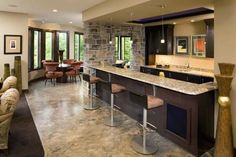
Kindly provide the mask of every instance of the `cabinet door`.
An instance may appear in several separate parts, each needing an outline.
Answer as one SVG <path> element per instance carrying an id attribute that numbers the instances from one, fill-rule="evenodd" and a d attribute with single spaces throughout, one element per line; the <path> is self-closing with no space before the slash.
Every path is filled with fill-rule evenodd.
<path id="1" fill-rule="evenodd" d="M 180 138 L 184 141 L 189 144 L 190 142 L 191 121 L 190 119 L 191 117 L 191 109 L 189 108 L 183 108 L 178 105 L 167 103 L 166 108 L 166 131 L 173 136 L 176 136 Z"/>
<path id="2" fill-rule="evenodd" d="M 206 57 L 213 58 L 214 58 L 214 19 L 207 19 L 205 20 L 206 26 Z"/>
<path id="3" fill-rule="evenodd" d="M 201 84 L 201 76 L 192 75 L 188 75 L 188 80 L 189 82 L 194 83 Z"/>
<path id="4" fill-rule="evenodd" d="M 213 82 L 214 80 L 214 78 L 210 77 L 203 77 L 202 75 L 201 82 L 202 83 Z"/>
<path id="5" fill-rule="evenodd" d="M 171 72 L 171 78 L 184 81 L 188 81 L 188 75 L 186 74 L 174 72 Z"/>

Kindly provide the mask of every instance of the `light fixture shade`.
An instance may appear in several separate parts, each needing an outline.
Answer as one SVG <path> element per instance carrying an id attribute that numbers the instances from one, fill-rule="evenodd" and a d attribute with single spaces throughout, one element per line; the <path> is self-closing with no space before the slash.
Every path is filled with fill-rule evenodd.
<path id="1" fill-rule="evenodd" d="M 161 41 L 161 43 L 165 43 L 165 39 L 161 39 L 160 43 Z"/>
<path id="2" fill-rule="evenodd" d="M 112 44 L 112 33 L 110 31 L 109 38 L 109 44 Z"/>

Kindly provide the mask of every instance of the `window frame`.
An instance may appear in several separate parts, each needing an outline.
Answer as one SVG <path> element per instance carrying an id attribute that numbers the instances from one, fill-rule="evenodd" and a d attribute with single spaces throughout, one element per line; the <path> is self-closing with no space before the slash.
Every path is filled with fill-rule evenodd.
<path id="1" fill-rule="evenodd" d="M 52 33 L 52 53 L 51 51 L 52 55 L 52 60 L 55 60 L 55 32 L 57 31 L 53 30 L 45 29 L 43 30 L 44 38 L 44 44 L 43 42 L 44 48 L 43 55 L 44 57 L 42 58 L 46 60 L 46 32 L 48 32 Z"/>
<path id="2" fill-rule="evenodd" d="M 29 63 L 28 67 L 28 71 L 32 71 L 39 70 L 43 68 L 41 61 L 43 58 L 43 47 L 44 49 L 43 44 L 43 34 L 44 34 L 42 29 L 30 27 L 28 29 L 28 38 L 29 36 L 28 41 L 29 45 L 28 46 L 28 63 Z M 36 68 L 34 68 L 34 32 L 36 31 L 40 32 L 40 35 L 37 37 L 39 37 L 38 42 L 38 67 Z"/>
<path id="3" fill-rule="evenodd" d="M 53 50 L 57 52 L 59 49 L 59 33 L 66 33 L 67 35 L 66 39 L 67 41 L 66 45 L 67 49 L 67 53 L 66 51 L 67 55 L 67 58 L 65 59 L 69 59 L 70 57 L 69 53 L 70 49 L 69 45 L 70 41 L 69 38 L 70 40 L 70 36 L 68 35 L 70 35 L 69 31 L 56 30 L 55 32 L 56 32 L 55 48 L 55 50 Z M 54 53 L 54 60 L 58 61 L 58 53 Z"/>
<path id="4" fill-rule="evenodd" d="M 81 35 L 85 35 L 83 33 L 79 32 L 74 32 L 74 59 L 78 60 L 76 59 L 80 60 L 81 59 L 80 56 L 81 52 L 80 45 L 81 39 Z M 78 58 L 75 58 L 75 53 L 76 55 L 75 51 L 76 53 L 75 48 L 75 43 L 76 35 L 80 35 L 79 36 L 78 42 L 79 40 L 78 49 Z"/>
<path id="5" fill-rule="evenodd" d="M 115 59 L 121 60 L 125 60 L 125 56 L 124 51 L 125 53 L 125 46 L 123 50 L 122 46 L 123 48 L 122 39 L 123 37 L 125 41 L 126 36 L 127 37 L 131 38 L 131 36 L 125 35 L 116 35 L 115 38 L 118 37 L 118 41 L 117 39 L 118 43 L 117 48 L 116 52 L 117 51 L 118 58 Z M 131 52 L 130 52 L 132 56 L 132 43 L 131 45 Z"/>

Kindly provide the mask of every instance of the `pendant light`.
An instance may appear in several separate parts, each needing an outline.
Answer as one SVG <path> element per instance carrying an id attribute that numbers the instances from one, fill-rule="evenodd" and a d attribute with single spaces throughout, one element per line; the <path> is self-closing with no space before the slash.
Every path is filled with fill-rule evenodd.
<path id="1" fill-rule="evenodd" d="M 132 45 L 133 41 L 133 36 L 132 27 L 130 25 L 130 42 Z"/>
<path id="2" fill-rule="evenodd" d="M 110 30 L 109 39 L 109 44 L 112 44 L 112 34 Z"/>
<path id="3" fill-rule="evenodd" d="M 110 18 L 111 23 L 110 28 L 109 41 L 110 46 L 113 42 L 112 41 L 112 18 Z"/>
<path id="4" fill-rule="evenodd" d="M 130 28 L 130 43 L 133 44 L 133 29 L 131 25 Z M 131 21 L 133 20 L 132 16 L 133 18 L 133 12 L 131 12 L 130 15 L 131 19 L 130 17 Z"/>
<path id="5" fill-rule="evenodd" d="M 163 10 L 162 12 L 162 37 L 160 42 L 163 44 L 165 43 L 164 32 L 163 18 Z M 167 6 L 164 4 L 161 5 L 162 10 Z"/>

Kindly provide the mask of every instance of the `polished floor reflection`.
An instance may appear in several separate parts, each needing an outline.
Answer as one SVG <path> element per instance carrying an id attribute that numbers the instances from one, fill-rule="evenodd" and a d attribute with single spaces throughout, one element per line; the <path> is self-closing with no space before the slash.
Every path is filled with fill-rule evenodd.
<path id="1" fill-rule="evenodd" d="M 86 83 L 77 83 L 57 84 L 55 87 L 49 83 L 46 87 L 43 81 L 39 81 L 31 84 L 30 87 L 29 92 L 26 96 L 36 125 L 45 150 L 45 156 L 50 157 L 140 157 L 144 156 L 133 151 L 130 145 L 131 136 L 140 132 L 140 128 L 135 121 L 124 114 L 122 114 L 123 123 L 121 126 L 112 128 L 104 125 L 104 118 L 108 115 L 109 109 L 108 105 L 98 99 L 94 100 L 102 105 L 98 110 L 88 111 L 83 109 L 83 105 L 88 102 Z M 159 148 L 157 153 L 149 156 L 158 157 L 192 157 L 192 155 L 188 153 L 173 143 L 155 133 L 155 140 L 157 143 Z"/>

